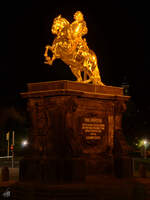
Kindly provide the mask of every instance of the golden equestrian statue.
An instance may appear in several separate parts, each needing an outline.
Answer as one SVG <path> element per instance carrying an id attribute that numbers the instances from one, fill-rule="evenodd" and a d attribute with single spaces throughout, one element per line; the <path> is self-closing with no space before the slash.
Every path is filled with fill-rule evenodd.
<path id="1" fill-rule="evenodd" d="M 78 82 L 87 83 L 92 82 L 93 84 L 100 85 L 104 85 L 101 80 L 101 79 L 97 63 L 97 58 L 95 54 L 88 46 L 85 38 L 82 37 L 86 34 L 87 34 L 88 30 L 83 15 L 80 11 L 77 11 L 74 15 L 74 19 L 73 23 L 70 24 L 66 19 L 61 17 L 61 15 L 60 15 L 54 19 L 51 31 L 52 31 L 52 33 L 56 35 L 56 36 L 52 44 L 52 46 L 48 45 L 46 46 L 45 55 L 44 53 L 45 59 L 45 63 L 51 65 L 55 59 L 60 59 L 69 66 L 72 72 L 75 76 L 76 77 Z M 87 75 L 88 79 L 87 80 L 83 80 L 81 74 L 81 72 L 83 72 Z M 53 54 L 52 58 L 48 55 L 49 49 Z"/>

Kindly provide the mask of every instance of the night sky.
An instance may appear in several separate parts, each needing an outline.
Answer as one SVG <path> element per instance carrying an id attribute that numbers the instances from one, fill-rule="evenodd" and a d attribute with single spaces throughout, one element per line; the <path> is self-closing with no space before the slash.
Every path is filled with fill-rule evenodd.
<path id="1" fill-rule="evenodd" d="M 37 1 L 32 0 L 28 1 L 12 1 L 1 4 L 0 29 L 0 46 L 1 50 L 0 57 L 0 85 L 1 97 L 0 102 L 2 104 L 9 100 L 11 102 L 22 92 L 26 91 L 26 83 L 33 82 L 59 80 L 75 80 L 75 78 L 66 64 L 59 60 L 55 61 L 53 66 L 45 65 L 44 62 L 44 57 L 45 45 L 51 44 L 54 38 L 51 32 L 51 26 L 54 18 L 60 14 L 71 22 L 73 21 L 73 14 L 78 10 L 83 12 L 88 29 L 88 34 L 85 36 L 89 47 L 95 52 L 98 58 L 98 62 L 101 75 L 103 82 L 107 85 L 120 86 L 124 79 L 127 81 L 130 86 L 130 94 L 137 107 L 150 108 L 150 96 L 149 92 L 150 80 L 150 61 L 149 56 L 150 50 L 149 46 L 150 42 L 149 21 L 150 16 L 148 3 L 144 1 L 139 2 L 131 0 L 111 0 L 97 1 L 93 0 L 88 2 L 84 1 Z"/>

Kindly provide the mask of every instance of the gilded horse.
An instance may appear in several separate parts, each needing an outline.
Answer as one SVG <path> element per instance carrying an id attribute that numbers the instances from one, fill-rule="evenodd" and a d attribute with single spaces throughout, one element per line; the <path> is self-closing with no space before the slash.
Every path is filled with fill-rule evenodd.
<path id="1" fill-rule="evenodd" d="M 56 36 L 52 44 L 52 46 L 48 45 L 44 48 L 46 48 L 44 56 L 45 56 L 45 63 L 51 65 L 52 65 L 54 60 L 56 59 L 60 59 L 69 66 L 72 72 L 75 76 L 76 77 L 78 82 L 87 83 L 91 82 L 94 84 L 100 85 L 104 85 L 101 80 L 97 63 L 97 58 L 94 52 L 88 48 L 87 43 L 85 38 L 82 38 L 83 35 L 87 33 L 86 25 L 81 12 L 77 11 L 74 16 L 75 20 L 71 25 L 64 17 L 63 19 L 60 15 L 54 19 L 51 31 L 52 31 L 52 33 L 56 35 Z M 87 80 L 83 80 L 81 75 L 81 71 L 87 74 L 88 78 Z M 48 55 L 49 49 L 53 54 L 52 58 Z"/>

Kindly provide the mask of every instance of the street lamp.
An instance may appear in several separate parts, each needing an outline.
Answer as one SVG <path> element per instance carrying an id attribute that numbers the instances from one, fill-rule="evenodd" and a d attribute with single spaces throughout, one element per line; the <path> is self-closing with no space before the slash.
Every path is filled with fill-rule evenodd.
<path id="1" fill-rule="evenodd" d="M 147 158 L 147 154 L 146 150 L 148 142 L 146 139 L 144 141 L 143 139 L 144 151 L 144 158 L 146 159 Z"/>
<path id="2" fill-rule="evenodd" d="M 28 145 L 28 141 L 27 140 L 23 140 L 21 144 L 23 146 L 21 147 L 26 147 Z"/>

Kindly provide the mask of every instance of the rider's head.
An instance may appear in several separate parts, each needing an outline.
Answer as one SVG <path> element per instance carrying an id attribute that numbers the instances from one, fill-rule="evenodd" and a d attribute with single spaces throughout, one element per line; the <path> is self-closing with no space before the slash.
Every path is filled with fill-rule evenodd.
<path id="1" fill-rule="evenodd" d="M 79 11 L 77 11 L 76 13 L 75 11 L 74 18 L 76 21 L 81 21 L 85 18 L 83 18 L 83 14 Z"/>

